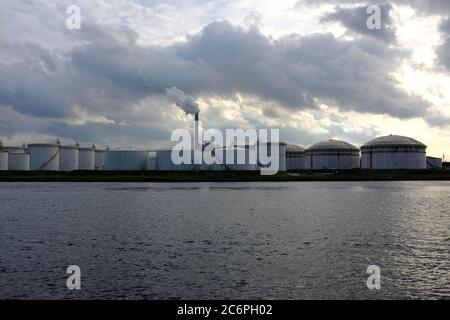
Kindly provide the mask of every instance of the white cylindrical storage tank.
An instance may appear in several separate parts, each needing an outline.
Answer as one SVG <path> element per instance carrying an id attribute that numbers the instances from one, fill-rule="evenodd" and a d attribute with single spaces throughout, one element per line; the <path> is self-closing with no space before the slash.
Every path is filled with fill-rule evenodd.
<path id="1" fill-rule="evenodd" d="M 407 137 L 392 135 L 388 136 L 380 137 L 370 141 L 361 147 L 362 153 L 362 168 L 365 169 L 382 170 L 405 169 L 427 169 L 426 154 L 426 150 L 427 146 L 417 140 Z"/>
<path id="2" fill-rule="evenodd" d="M 7 171 L 8 169 L 8 154 L 9 153 L 0 151 L 0 171 Z"/>
<path id="3" fill-rule="evenodd" d="M 13 146 L 11 147 L 3 147 L 2 151 L 4 152 L 13 153 L 20 153 L 22 154 L 26 153 L 26 148 L 24 147 L 19 147 Z"/>
<path id="4" fill-rule="evenodd" d="M 30 171 L 38 171 L 40 170 L 45 171 L 59 171 L 59 152 L 60 144 L 31 144 L 28 146 L 30 155 Z"/>
<path id="5" fill-rule="evenodd" d="M 78 153 L 78 170 L 85 170 L 89 171 L 94 170 L 95 166 L 95 148 L 93 147 L 90 147 L 86 148 L 79 148 Z"/>
<path id="6" fill-rule="evenodd" d="M 257 159 L 257 148 L 254 146 L 233 146 L 231 147 L 217 148 L 215 158 L 220 162 L 224 164 L 220 165 L 219 163 L 219 168 L 217 169 L 237 171 L 255 171 L 259 169 Z"/>
<path id="7" fill-rule="evenodd" d="M 196 167 L 201 171 L 223 171 L 227 170 L 225 162 L 225 148 L 221 146 L 213 144 L 207 143 L 202 146 L 203 154 L 203 161 L 202 165 Z"/>
<path id="8" fill-rule="evenodd" d="M 147 167 L 146 165 L 146 170 L 153 171 L 157 170 L 157 153 L 155 152 L 149 152 L 148 156 Z"/>
<path id="9" fill-rule="evenodd" d="M 306 150 L 306 161 L 307 169 L 312 170 L 344 170 L 360 168 L 360 150 L 355 146 L 347 142 L 336 140 L 329 140 L 327 141 L 319 142 Z"/>
<path id="10" fill-rule="evenodd" d="M 95 161 L 94 159 L 95 165 L 95 170 L 96 170 L 100 171 L 105 170 L 105 155 L 107 151 L 105 150 L 95 150 Z"/>
<path id="11" fill-rule="evenodd" d="M 306 151 L 304 148 L 297 145 L 288 144 L 286 148 L 286 167 L 287 171 L 304 170 L 307 168 L 306 165 Z"/>
<path id="12" fill-rule="evenodd" d="M 190 164 L 185 163 L 181 164 L 177 164 L 173 163 L 172 158 L 172 149 L 166 149 L 162 150 L 158 150 L 157 152 L 156 165 L 156 169 L 160 171 L 191 171 L 195 170 L 195 166 L 193 165 L 193 161 L 194 155 L 192 150 L 182 151 L 184 150 L 177 151 L 180 157 L 183 157 L 186 153 L 186 157 L 190 159 Z"/>
<path id="13" fill-rule="evenodd" d="M 78 146 L 62 146 L 60 149 L 59 155 L 60 167 L 60 171 L 68 172 L 78 170 L 78 163 L 79 153 Z"/>
<path id="14" fill-rule="evenodd" d="M 25 153 L 9 153 L 8 156 L 8 170 L 11 171 L 29 171 L 30 169 L 30 155 Z"/>
<path id="15" fill-rule="evenodd" d="M 110 171 L 139 171 L 146 170 L 147 166 L 148 158 L 148 151 L 136 151 L 118 150 L 116 151 L 108 151 L 105 155 L 105 170 Z"/>

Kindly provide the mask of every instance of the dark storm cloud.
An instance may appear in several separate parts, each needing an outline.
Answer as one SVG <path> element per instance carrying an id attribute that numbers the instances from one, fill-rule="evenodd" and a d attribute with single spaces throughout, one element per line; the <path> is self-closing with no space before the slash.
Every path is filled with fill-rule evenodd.
<path id="1" fill-rule="evenodd" d="M 381 44 L 363 39 L 350 42 L 342 41 L 329 34 L 318 34 L 304 37 L 296 36 L 287 37 L 272 42 L 255 30 L 246 31 L 232 26 L 226 23 L 214 23 L 206 28 L 199 34 L 177 48 L 184 60 L 207 65 L 213 72 L 214 81 L 209 85 L 210 89 L 223 94 L 229 94 L 237 91 L 241 91 L 279 102 L 289 108 L 295 109 L 314 107 L 317 100 L 335 104 L 343 110 L 351 110 L 364 112 L 389 114 L 401 118 L 405 118 L 423 115 L 427 105 L 418 98 L 408 95 L 396 87 L 396 82 L 389 77 L 390 72 L 394 70 L 400 58 L 400 53 Z"/>
<path id="2" fill-rule="evenodd" d="M 393 25 L 393 20 L 390 13 L 393 8 L 390 4 L 380 5 L 381 21 L 381 29 L 374 29 L 372 30 L 367 27 L 367 20 L 373 13 L 367 13 L 368 6 L 360 6 L 353 8 L 336 7 L 334 11 L 325 15 L 322 19 L 322 21 L 332 21 L 339 22 L 349 30 L 358 34 L 365 35 L 388 42 L 393 42 L 396 40 L 395 31 Z"/>
<path id="3" fill-rule="evenodd" d="M 198 34 L 189 38 L 184 42 L 167 47 L 136 45 L 136 35 L 127 29 L 111 31 L 90 25 L 81 31 L 82 44 L 67 52 L 51 52 L 39 47 L 25 48 L 26 44 L 17 45 L 20 50 L 14 59 L 0 64 L 0 104 L 13 107 L 17 112 L 44 118 L 64 118 L 74 114 L 76 105 L 111 119 L 127 119 L 128 107 L 150 97 L 164 95 L 167 88 L 176 87 L 194 96 L 207 95 L 218 95 L 226 97 L 238 93 L 248 94 L 279 103 L 286 108 L 294 110 L 315 107 L 320 101 L 335 105 L 343 111 L 350 110 L 378 114 L 387 114 L 400 118 L 420 117 L 427 113 L 427 103 L 416 96 L 412 96 L 400 89 L 389 74 L 401 63 L 401 53 L 381 43 L 360 39 L 351 42 L 340 40 L 329 34 L 318 34 L 307 36 L 292 35 L 275 41 L 263 35 L 256 29 L 243 29 L 226 22 L 216 22 L 207 26 Z"/>

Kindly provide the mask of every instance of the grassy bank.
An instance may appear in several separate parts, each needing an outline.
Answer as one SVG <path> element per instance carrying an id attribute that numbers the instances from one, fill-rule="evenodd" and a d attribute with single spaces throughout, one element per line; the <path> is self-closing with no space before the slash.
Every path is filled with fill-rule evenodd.
<path id="1" fill-rule="evenodd" d="M 273 176 L 262 176 L 257 172 L 150 172 L 110 172 L 88 171 L 76 171 L 67 173 L 57 172 L 0 172 L 0 181 L 3 182 L 234 182 L 271 181 L 275 182 L 280 181 L 422 181 L 420 180 L 429 181 L 450 181 L 450 170 L 407 170 L 385 171 L 373 171 L 354 170 L 350 171 L 330 172 L 313 172 L 303 171 L 299 172 L 283 173 Z"/>

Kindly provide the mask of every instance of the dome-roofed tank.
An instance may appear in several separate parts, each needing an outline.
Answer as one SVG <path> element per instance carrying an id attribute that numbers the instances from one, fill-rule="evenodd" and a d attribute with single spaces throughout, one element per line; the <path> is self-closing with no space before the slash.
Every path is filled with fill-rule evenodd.
<path id="1" fill-rule="evenodd" d="M 323 141 L 313 145 L 306 150 L 306 156 L 307 168 L 311 170 L 342 170 L 360 168 L 360 151 L 356 146 L 344 141 L 336 140 L 330 139 L 332 140 Z"/>
<path id="2" fill-rule="evenodd" d="M 389 135 L 376 138 L 368 142 L 361 147 L 362 155 L 362 168 L 379 170 L 386 169 L 427 169 L 426 158 L 426 145 L 412 138 L 396 135 Z"/>
<path id="3" fill-rule="evenodd" d="M 291 144 L 287 144 L 286 149 L 286 167 L 288 171 L 302 170 L 306 169 L 306 150 L 302 147 L 297 145 Z"/>

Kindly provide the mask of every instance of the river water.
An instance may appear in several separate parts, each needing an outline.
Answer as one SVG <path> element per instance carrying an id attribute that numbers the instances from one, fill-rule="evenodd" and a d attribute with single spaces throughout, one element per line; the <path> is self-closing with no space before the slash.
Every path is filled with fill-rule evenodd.
<path id="1" fill-rule="evenodd" d="M 298 183 L 0 183 L 0 298 L 7 299 L 396 299 L 450 299 L 450 182 L 303 182 Z M 68 265 L 78 265 L 81 270 L 81 290 L 68 290 L 66 285 Z M 369 290 L 366 283 L 369 265 L 379 266 L 381 273 L 381 289 Z"/>

